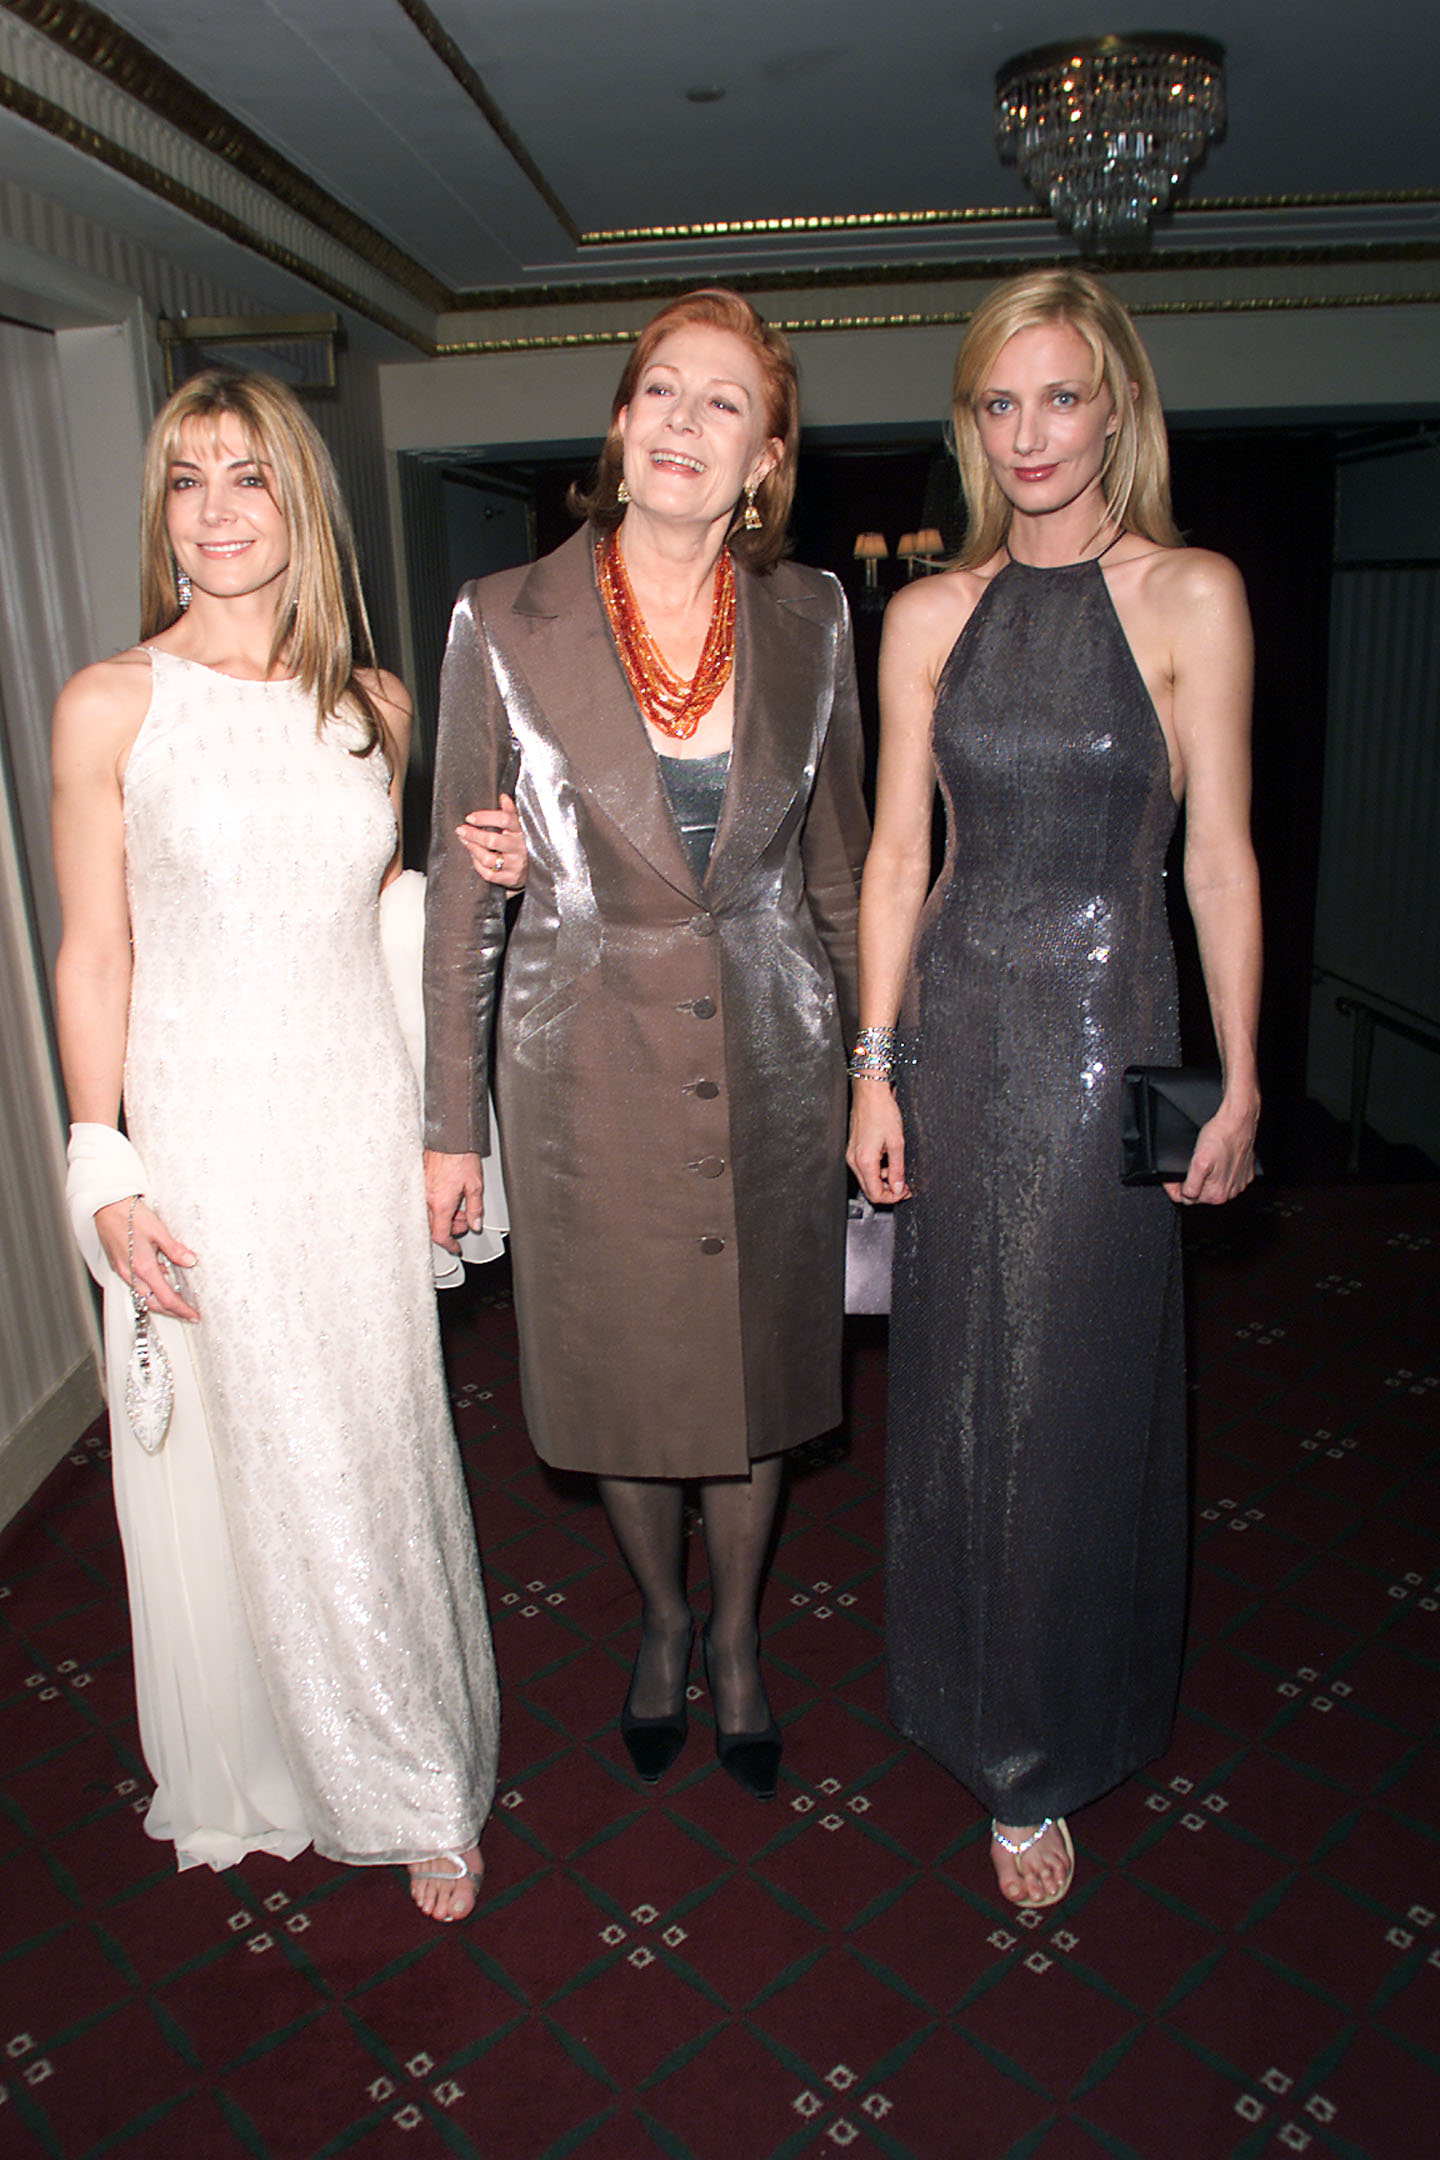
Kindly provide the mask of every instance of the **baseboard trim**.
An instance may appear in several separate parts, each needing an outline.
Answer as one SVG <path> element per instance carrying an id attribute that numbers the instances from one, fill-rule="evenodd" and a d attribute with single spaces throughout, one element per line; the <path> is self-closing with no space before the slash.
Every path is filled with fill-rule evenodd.
<path id="1" fill-rule="evenodd" d="M 7 1524 L 104 1406 L 104 1394 L 95 1357 L 89 1352 L 33 1411 L 0 1443 L 0 1528 Z"/>

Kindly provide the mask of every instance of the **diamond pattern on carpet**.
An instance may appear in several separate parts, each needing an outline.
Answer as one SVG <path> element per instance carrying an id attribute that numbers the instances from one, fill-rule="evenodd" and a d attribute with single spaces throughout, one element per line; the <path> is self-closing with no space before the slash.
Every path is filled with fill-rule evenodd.
<path id="1" fill-rule="evenodd" d="M 0 2153 L 57 2160 L 308 2160 L 455 2155 L 479 2160 L 781 2160 L 846 2152 L 898 2160 L 1414 2160 L 1440 2117 L 1440 1322 L 1440 1187 L 1284 1192 L 1186 1228 L 1192 1240 L 1196 1518 L 1190 1645 L 1181 1708 L 1167 1757 L 1076 1818 L 1077 1889 L 1059 1911 L 1022 1915 L 997 1899 L 979 1809 L 885 1721 L 882 1618 L 883 1323 L 854 1325 L 846 1433 L 802 1452 L 763 1610 L 772 1697 L 788 1743 L 777 1801 L 753 1804 L 715 1766 L 707 1694 L 692 1674 L 690 1743 L 653 1792 L 631 1777 L 616 1725 L 635 1639 L 635 1605 L 588 1484 L 538 1467 L 520 1422 L 514 1337 L 503 1266 L 442 1303 L 456 1416 L 487 1569 L 506 1711 L 501 1776 L 481 1906 L 469 1927 L 440 1932 L 412 1911 L 398 1871 L 346 1871 L 312 1855 L 177 1876 L 140 1827 L 149 1790 L 136 1739 L 123 1579 L 99 1423 L 0 1538 Z M 695 1540 L 690 1584 L 703 1611 L 704 1549 Z"/>

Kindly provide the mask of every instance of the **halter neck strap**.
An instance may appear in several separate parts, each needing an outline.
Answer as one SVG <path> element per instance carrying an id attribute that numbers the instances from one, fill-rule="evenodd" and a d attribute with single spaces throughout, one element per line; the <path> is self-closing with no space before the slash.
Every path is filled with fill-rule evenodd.
<path id="1" fill-rule="evenodd" d="M 1093 557 L 1081 557 L 1070 563 L 1051 565 L 1040 565 L 1028 563 L 1014 556 L 1007 539 L 1002 544 L 1007 560 L 1026 570 L 1067 569 L 1101 561 L 1126 534 L 1126 528 L 1121 527 L 1107 544 Z"/>

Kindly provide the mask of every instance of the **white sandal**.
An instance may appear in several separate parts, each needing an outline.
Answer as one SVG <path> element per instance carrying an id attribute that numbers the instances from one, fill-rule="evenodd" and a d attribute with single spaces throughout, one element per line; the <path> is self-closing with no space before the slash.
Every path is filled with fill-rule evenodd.
<path id="1" fill-rule="evenodd" d="M 992 1819 L 992 1839 L 1016 1860 L 1034 1847 L 1049 1829 L 1055 1828 L 1061 1839 L 1068 1862 L 1065 1878 L 1061 1886 L 1049 1895 L 1042 1897 L 1006 1900 L 1020 1909 L 1042 1909 L 1055 1905 L 1067 1895 L 1072 1887 L 1075 1869 L 1075 1856 L 1072 1841 L 1065 1818 L 1045 1818 L 1038 1827 L 1022 1838 L 1013 1840 L 1002 1831 L 998 1819 Z"/>
<path id="2" fill-rule="evenodd" d="M 483 1877 L 483 1861 L 480 1874 L 470 1870 L 461 1852 L 450 1850 L 433 1856 L 435 1860 L 453 1863 L 453 1870 L 434 1866 L 407 1865 L 407 1875 L 412 1884 L 419 1881 L 432 1880 L 454 1883 L 468 1879 L 475 1887 L 469 1912 L 457 1917 L 469 1918 L 474 1911 Z M 447 1921 L 455 1916 L 432 1915 L 427 1913 L 425 1917 L 435 1917 Z"/>

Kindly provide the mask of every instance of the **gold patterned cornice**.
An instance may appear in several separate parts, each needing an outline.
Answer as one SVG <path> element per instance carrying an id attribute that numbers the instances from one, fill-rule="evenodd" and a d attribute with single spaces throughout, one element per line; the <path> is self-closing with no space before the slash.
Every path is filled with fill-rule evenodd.
<path id="1" fill-rule="evenodd" d="M 723 239 L 780 238 L 795 236 L 921 230 L 996 222 L 1041 220 L 1048 214 L 1036 203 L 1011 206 L 902 211 L 784 214 L 770 217 L 700 221 L 694 223 L 597 230 L 580 234 L 580 246 L 590 248 L 685 243 Z"/>
<path id="2" fill-rule="evenodd" d="M 140 41 L 83 0 L 0 0 L 5 10 L 40 33 L 190 139 L 373 266 L 426 307 L 441 313 L 454 302 L 443 282 L 307 176 Z"/>
<path id="3" fill-rule="evenodd" d="M 741 293 L 818 291 L 864 284 L 881 287 L 960 280 L 997 280 L 1023 269 L 1074 267 L 1079 259 L 1074 251 L 1027 254 L 1021 262 L 1011 255 L 856 265 L 843 259 L 831 265 L 793 270 L 725 271 L 723 283 Z M 1138 276 L 1177 271 L 1293 268 L 1440 261 L 1440 238 L 1402 242 L 1358 241 L 1333 245 L 1233 248 L 1225 250 L 1177 249 L 1099 266 L 1104 275 Z M 482 313 L 576 305 L 640 302 L 657 304 L 694 288 L 694 273 L 487 289 L 453 295 L 452 313 Z"/>
<path id="4" fill-rule="evenodd" d="M 433 340 L 323 268 L 175 178 L 76 119 L 70 112 L 0 72 L 0 105 L 150 192 L 225 237 L 322 291 L 429 355 L 437 350 Z"/>
<path id="5" fill-rule="evenodd" d="M 1249 296 L 1221 296 L 1183 300 L 1128 301 L 1128 313 L 1141 317 L 1259 314 L 1440 305 L 1440 288 L 1418 290 Z M 594 330 L 557 332 L 505 338 L 441 340 L 436 348 L 437 357 L 482 356 L 615 347 L 632 343 L 638 334 L 637 325 Z M 770 317 L 773 326 L 791 336 L 840 332 L 866 332 L 963 327 L 973 311 L 967 307 L 922 311 L 824 316 Z M 1008 275 L 1009 265 L 994 275 Z"/>
<path id="6" fill-rule="evenodd" d="M 555 350 L 586 343 L 623 344 L 634 330 L 542 331 L 533 336 L 445 336 L 467 316 L 487 318 L 499 334 L 510 311 L 614 309 L 662 300 L 716 275 L 743 290 L 777 295 L 995 280 L 1018 269 L 1077 259 L 1047 238 L 1048 219 L 1039 206 L 796 216 L 580 233 L 473 70 L 423 0 L 396 0 L 574 240 L 577 279 L 455 292 L 304 174 L 146 47 L 83 0 L 0 0 L 0 105 L 427 355 Z M 1170 235 L 1182 244 L 1157 247 L 1148 258 L 1100 266 L 1128 278 L 1164 271 L 1294 270 L 1362 265 L 1376 284 L 1382 268 L 1440 259 L 1440 189 L 1411 191 L 1211 198 L 1179 205 Z M 796 312 L 800 330 L 948 326 L 964 317 L 901 313 L 849 314 L 842 299 L 835 314 Z M 1395 305 L 1394 295 L 1377 293 L 1184 303 L 1196 313 L 1261 307 Z M 1288 217 L 1291 231 L 1248 238 L 1246 221 Z M 765 264 L 766 240 L 810 260 Z M 899 259 L 905 242 L 935 250 L 935 259 Z M 1206 231 L 1228 215 L 1235 227 L 1205 246 Z M 693 250 L 689 261 L 660 264 L 666 248 Z M 1440 294 L 1416 291 L 1415 304 L 1434 304 Z M 594 250 L 611 249 L 605 278 Z M 870 246 L 892 259 L 866 263 Z"/>
<path id="7" fill-rule="evenodd" d="M 1034 202 L 1014 205 L 923 210 L 800 214 L 582 232 L 578 242 L 584 248 L 681 244 L 705 241 L 855 233 L 918 232 L 934 229 L 1048 220 L 1049 212 Z M 1440 189 L 1215 197 L 1179 201 L 1172 214 L 1181 220 L 1236 213 L 1282 213 L 1303 210 L 1422 207 L 1440 204 Z"/>

